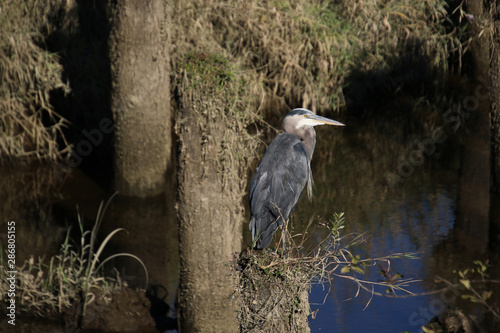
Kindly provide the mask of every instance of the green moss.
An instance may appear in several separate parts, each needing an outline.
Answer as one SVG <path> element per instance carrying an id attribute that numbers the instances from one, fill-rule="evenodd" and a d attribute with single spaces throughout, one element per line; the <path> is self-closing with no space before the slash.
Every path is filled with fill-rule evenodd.
<path id="1" fill-rule="evenodd" d="M 178 67 L 179 74 L 185 73 L 190 81 L 188 88 L 199 88 L 201 85 L 206 86 L 212 86 L 215 90 L 219 90 L 235 79 L 235 74 L 233 68 L 226 56 L 215 54 L 192 53 L 188 53 L 184 58 L 182 58 Z"/>

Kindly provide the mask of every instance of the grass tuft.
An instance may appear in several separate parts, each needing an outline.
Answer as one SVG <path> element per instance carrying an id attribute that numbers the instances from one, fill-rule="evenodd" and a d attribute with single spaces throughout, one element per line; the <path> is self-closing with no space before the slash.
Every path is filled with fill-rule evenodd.
<path id="1" fill-rule="evenodd" d="M 127 285 L 121 281 L 118 275 L 116 279 L 103 276 L 101 272 L 104 264 L 110 260 L 119 256 L 125 256 L 134 258 L 143 266 L 146 276 L 146 287 L 148 283 L 148 272 L 143 262 L 133 254 L 125 253 L 115 254 L 100 262 L 100 256 L 110 239 L 117 233 L 124 230 L 123 228 L 116 229 L 108 235 L 98 248 L 94 250 L 97 233 L 107 206 L 112 198 L 105 205 L 101 204 L 93 230 L 84 230 L 82 221 L 79 216 L 78 221 L 81 234 L 79 246 L 73 246 L 70 237 L 71 227 L 67 232 L 59 254 L 51 258 L 48 262 L 42 258 L 35 260 L 33 256 L 20 267 L 17 267 L 16 282 L 16 300 L 17 308 L 24 312 L 43 316 L 60 315 L 77 304 L 82 304 L 80 315 L 84 316 L 87 305 L 95 300 L 96 292 L 102 297 L 115 290 L 123 289 Z M 8 288 L 7 271 L 6 263 L 0 255 L 0 294 L 6 297 Z"/>

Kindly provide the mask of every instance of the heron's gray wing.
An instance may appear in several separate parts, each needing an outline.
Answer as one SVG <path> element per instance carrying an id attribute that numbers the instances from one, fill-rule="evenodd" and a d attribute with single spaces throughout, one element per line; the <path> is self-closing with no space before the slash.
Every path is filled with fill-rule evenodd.
<path id="1" fill-rule="evenodd" d="M 263 248 L 268 246 L 278 226 L 283 223 L 282 216 L 285 220 L 293 210 L 307 181 L 309 172 L 306 151 L 300 139 L 295 135 L 284 133 L 278 136 L 271 142 L 259 164 L 250 185 L 250 193 L 249 197 L 251 212 L 250 228 L 257 248 Z"/>

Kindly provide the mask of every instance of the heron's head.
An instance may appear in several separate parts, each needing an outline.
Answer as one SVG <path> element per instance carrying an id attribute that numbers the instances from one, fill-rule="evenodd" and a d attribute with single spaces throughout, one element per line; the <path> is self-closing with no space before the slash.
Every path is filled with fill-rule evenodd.
<path id="1" fill-rule="evenodd" d="M 285 117 L 283 121 L 283 129 L 287 132 L 292 133 L 302 127 L 307 126 L 314 127 L 312 126 L 322 125 L 345 126 L 345 124 L 339 122 L 331 119 L 314 114 L 313 112 L 307 109 L 301 108 L 297 108 L 288 113 Z"/>

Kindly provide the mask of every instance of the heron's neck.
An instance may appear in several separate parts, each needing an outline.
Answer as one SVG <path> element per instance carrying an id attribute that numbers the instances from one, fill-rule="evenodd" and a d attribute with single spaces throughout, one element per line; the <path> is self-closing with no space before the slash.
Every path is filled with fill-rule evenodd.
<path id="1" fill-rule="evenodd" d="M 308 173 L 307 190 L 309 200 L 313 199 L 312 198 L 312 194 L 313 180 L 311 169 L 311 162 L 313 155 L 315 147 L 316 141 L 316 133 L 313 127 L 307 126 L 302 127 L 299 136 L 304 146 L 306 151 L 309 171 Z"/>
<path id="2" fill-rule="evenodd" d="M 312 159 L 315 147 L 316 141 L 316 133 L 313 127 L 309 126 L 304 126 L 300 128 L 299 135 L 298 135 L 301 140 L 306 150 L 308 162 L 310 163 Z"/>

